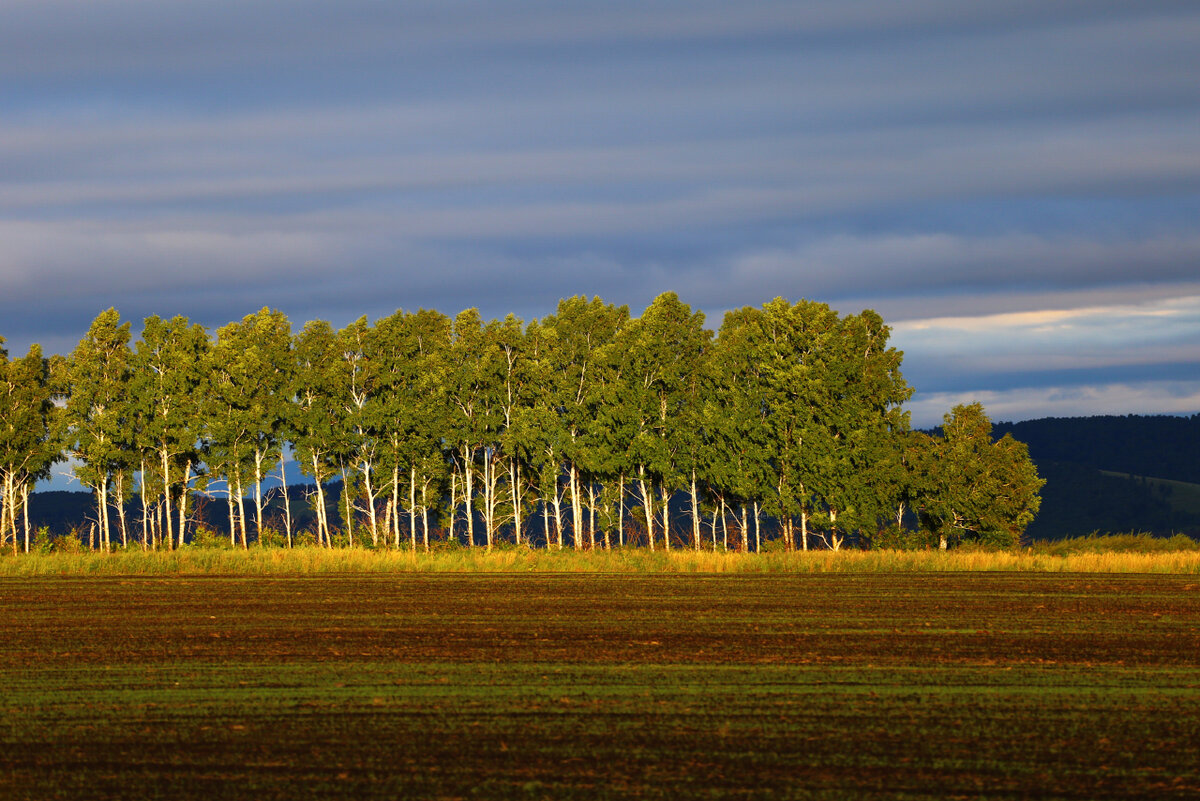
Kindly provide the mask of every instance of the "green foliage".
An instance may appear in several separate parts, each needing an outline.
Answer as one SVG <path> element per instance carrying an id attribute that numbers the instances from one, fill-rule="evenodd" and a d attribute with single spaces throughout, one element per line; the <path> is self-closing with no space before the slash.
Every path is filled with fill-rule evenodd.
<path id="1" fill-rule="evenodd" d="M 991 437 L 992 426 L 979 403 L 957 406 L 945 418 L 941 437 L 921 436 L 917 441 L 918 511 L 923 528 L 938 537 L 942 546 L 969 542 L 1010 547 L 1017 545 L 1040 505 L 1039 491 L 1045 482 L 1039 477 L 1025 445 L 1006 435 L 997 441 Z"/>
<path id="2" fill-rule="evenodd" d="M 200 525 L 193 529 L 189 545 L 194 548 L 213 549 L 231 549 L 233 546 L 228 535 L 207 526 Z"/>
<path id="3" fill-rule="evenodd" d="M 262 548 L 275 549 L 286 548 L 288 543 L 285 534 L 272 526 L 265 526 L 258 532 L 257 545 Z"/>
<path id="4" fill-rule="evenodd" d="M 1034 553 L 1061 556 L 1092 553 L 1135 553 L 1146 554 L 1200 551 L 1200 541 L 1179 533 L 1169 537 L 1158 537 L 1144 533 L 1109 534 L 1103 535 L 1096 533 L 1087 536 L 1035 543 L 1032 547 Z"/>
<path id="5" fill-rule="evenodd" d="M 135 347 L 115 308 L 100 313 L 69 359 L 44 359 L 36 348 L 24 360 L 10 361 L 0 348 L 0 477 L 4 542 L 15 541 L 23 493 L 68 451 L 79 461 L 78 476 L 94 493 L 101 542 L 112 542 L 113 516 L 140 507 L 168 547 L 184 541 L 188 524 L 226 525 L 192 507 L 197 491 L 235 502 L 227 519 L 240 543 L 286 541 L 296 528 L 290 505 L 276 509 L 261 488 L 289 451 L 314 487 L 298 518 L 314 518 L 314 542 L 397 549 L 425 543 L 426 528 L 445 524 L 446 539 L 477 544 L 521 543 L 549 517 L 548 539 L 587 548 L 619 542 L 615 529 L 656 548 L 669 531 L 695 549 L 710 541 L 713 509 L 737 518 L 752 511 L 778 520 L 784 550 L 857 543 L 912 548 L 931 536 L 948 543 L 1014 545 L 1038 508 L 1039 479 L 1021 445 L 1007 436 L 994 441 L 981 406 L 955 408 L 940 439 L 911 434 L 903 404 L 912 393 L 899 372 L 902 354 L 888 345 L 889 329 L 872 310 L 843 316 L 821 302 L 778 299 L 728 313 L 715 339 L 702 314 L 666 291 L 637 316 L 598 298 L 567 297 L 542 321 L 486 320 L 473 308 L 450 318 L 434 310 L 398 311 L 372 323 L 364 316 L 337 331 L 323 321 L 308 322 L 294 337 L 283 313 L 265 308 L 210 334 L 185 318 L 147 318 Z M 925 535 L 894 528 L 918 509 Z M 691 525 L 677 519 L 682 505 Z"/>

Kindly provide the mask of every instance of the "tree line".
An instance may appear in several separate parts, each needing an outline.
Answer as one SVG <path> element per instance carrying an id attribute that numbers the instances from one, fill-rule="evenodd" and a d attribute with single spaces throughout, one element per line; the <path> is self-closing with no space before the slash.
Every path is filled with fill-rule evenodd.
<path id="1" fill-rule="evenodd" d="M 717 333 L 673 293 L 664 293 L 635 319 L 626 307 L 572 296 L 541 320 L 484 320 L 475 308 L 451 318 L 435 310 L 401 311 L 370 323 L 365 316 L 339 330 L 318 319 L 294 332 L 284 313 L 266 308 L 210 332 L 182 317 L 146 317 L 138 341 L 115 308 L 99 313 L 71 355 L 45 357 L 35 344 L 26 357 L 10 360 L 0 341 L 0 544 L 29 547 L 28 496 L 34 484 L 70 456 L 75 475 L 95 496 L 95 524 L 102 547 L 177 548 L 190 536 L 196 497 L 223 499 L 229 541 L 245 546 L 275 527 L 290 548 L 298 533 L 286 492 L 280 520 L 268 520 L 263 484 L 274 474 L 286 487 L 289 463 L 308 476 L 315 521 L 304 536 L 324 548 L 340 544 L 424 548 L 439 537 L 491 548 L 499 541 L 581 549 L 620 546 L 762 549 L 765 519 L 784 548 L 950 545 L 967 540 L 1014 545 L 1038 509 L 1041 482 L 1023 443 L 991 436 L 991 425 L 978 403 L 953 408 L 937 435 L 913 431 L 902 405 L 912 395 L 900 372 L 902 353 L 888 345 L 889 329 L 874 311 L 842 316 L 822 303 L 781 299 L 727 313 Z"/>

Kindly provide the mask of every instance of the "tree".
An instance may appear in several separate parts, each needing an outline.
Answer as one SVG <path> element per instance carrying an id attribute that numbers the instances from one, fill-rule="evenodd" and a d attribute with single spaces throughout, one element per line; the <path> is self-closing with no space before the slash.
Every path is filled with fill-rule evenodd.
<path id="1" fill-rule="evenodd" d="M 292 439 L 297 461 L 303 471 L 313 477 L 318 543 L 333 546 L 324 486 L 337 474 L 338 432 L 344 427 L 339 422 L 345 413 L 340 398 L 341 385 L 335 332 L 327 321 L 311 321 L 294 338 L 293 350 L 296 364 L 290 395 L 295 398 L 292 423 Z"/>
<path id="2" fill-rule="evenodd" d="M 900 374 L 901 352 L 887 346 L 889 330 L 877 313 L 868 310 L 841 319 L 830 345 L 832 352 L 824 359 L 823 397 L 816 426 L 823 427 L 821 441 L 829 444 L 810 483 L 817 506 L 817 524 L 828 533 L 818 535 L 836 551 L 849 533 L 875 532 L 890 518 L 899 500 L 901 485 L 897 443 L 908 429 L 908 417 L 899 407 L 912 393 Z"/>
<path id="3" fill-rule="evenodd" d="M 130 323 L 121 323 L 119 314 L 114 307 L 98 314 L 71 355 L 68 368 L 68 398 L 65 411 L 69 434 L 67 440 L 69 450 L 78 462 L 74 472 L 81 483 L 95 492 L 100 541 L 105 549 L 111 548 L 110 497 L 115 492 L 115 503 L 119 516 L 122 547 L 129 543 L 125 515 L 125 496 L 132 483 L 131 477 L 137 466 L 130 393 L 132 362 Z"/>
<path id="4" fill-rule="evenodd" d="M 17 553 L 19 536 L 18 517 L 23 517 L 24 551 L 28 553 L 30 541 L 29 495 L 35 483 L 48 477 L 51 466 L 62 459 L 61 414 L 55 402 L 62 395 L 52 375 L 51 362 L 43 356 L 39 345 L 33 344 L 25 357 L 10 362 L 3 346 L 4 339 L 0 336 L 0 546 L 11 534 L 13 551 Z M 55 373 L 65 371 L 56 365 Z"/>
<path id="5" fill-rule="evenodd" d="M 628 308 L 605 304 L 598 296 L 589 301 L 582 295 L 559 301 L 556 314 L 547 316 L 541 324 L 553 343 L 545 361 L 548 372 L 548 401 L 555 413 L 561 432 L 568 493 L 571 499 L 573 544 L 577 550 L 583 547 L 585 491 L 589 499 L 594 495 L 594 484 L 605 461 L 599 451 L 602 436 L 598 430 L 598 406 L 612 400 L 605 391 L 605 379 L 613 370 L 611 345 L 628 321 Z M 591 529 L 591 547 L 595 545 L 594 525 Z"/>
<path id="6" fill-rule="evenodd" d="M 751 550 L 749 535 L 751 518 L 755 525 L 755 551 L 761 547 L 759 516 L 761 501 L 771 490 L 768 440 L 763 365 L 759 352 L 764 340 L 763 332 L 764 316 L 761 309 L 746 307 L 726 313 L 710 361 L 708 376 L 710 387 L 705 399 L 704 426 L 710 442 L 710 462 L 704 478 L 717 494 L 718 504 L 723 507 L 730 503 L 740 507 L 741 549 L 745 552 Z"/>
<path id="7" fill-rule="evenodd" d="M 918 512 L 921 525 L 937 539 L 942 550 L 956 543 L 973 542 L 1010 547 L 1016 545 L 1040 506 L 1039 490 L 1044 484 L 1028 454 L 1028 447 L 1007 434 L 997 441 L 992 438 L 992 425 L 980 403 L 955 406 L 945 417 L 940 438 L 923 435 L 925 446 L 919 471 L 922 496 Z"/>
<path id="8" fill-rule="evenodd" d="M 143 459 L 141 489 L 144 516 L 149 508 L 147 497 L 153 487 L 161 497 L 155 504 L 160 512 L 154 526 L 168 547 L 180 547 L 185 539 L 187 502 L 194 469 L 200 464 L 203 429 L 202 407 L 210 377 L 210 342 L 203 326 L 193 325 L 182 315 L 166 321 L 152 315 L 145 319 L 142 335 L 136 346 L 131 390 L 140 420 L 139 447 L 148 459 Z M 178 528 L 174 527 L 172 516 L 178 511 Z M 147 466 L 157 474 L 147 475 Z"/>
<path id="9" fill-rule="evenodd" d="M 681 302 L 674 292 L 658 295 L 638 320 L 630 322 L 621 343 L 623 362 L 620 367 L 628 403 L 625 412 L 637 423 L 628 458 L 634 467 L 641 493 L 650 548 L 654 550 L 654 511 L 656 500 L 660 504 L 664 546 L 670 548 L 669 497 L 691 480 L 692 458 L 686 446 L 697 433 L 699 396 L 694 391 L 700 380 L 704 356 L 711 340 L 711 332 L 703 328 L 704 315 Z"/>
<path id="10" fill-rule="evenodd" d="M 264 525 L 264 505 L 262 484 L 273 463 L 282 462 L 286 427 L 291 417 L 293 375 L 295 367 L 291 344 L 290 325 L 284 313 L 265 308 L 219 329 L 213 351 L 214 399 L 218 407 L 210 426 L 212 451 L 218 454 L 229 481 L 226 487 L 232 492 L 236 488 L 239 509 L 242 501 L 242 470 L 247 467 L 254 491 L 256 536 L 261 537 Z M 242 542 L 246 543 L 244 512 L 242 518 Z"/>
<path id="11" fill-rule="evenodd" d="M 450 345 L 440 363 L 446 403 L 446 424 L 444 435 L 452 468 L 450 502 L 450 530 L 452 535 L 458 499 L 462 500 L 465 510 L 468 545 L 475 545 L 475 515 L 477 463 L 481 459 L 490 459 L 499 439 L 499 422 L 498 404 L 503 360 L 494 332 L 484 325 L 477 309 L 471 308 L 460 312 L 454 320 Z M 485 493 L 484 505 L 487 509 L 490 473 L 485 463 L 482 475 Z M 492 545 L 494 530 L 489 527 L 486 532 L 488 548 Z"/>

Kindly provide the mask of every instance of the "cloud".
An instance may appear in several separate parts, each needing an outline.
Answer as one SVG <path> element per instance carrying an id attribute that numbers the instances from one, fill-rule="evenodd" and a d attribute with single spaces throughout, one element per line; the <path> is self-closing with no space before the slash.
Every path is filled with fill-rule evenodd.
<path id="1" fill-rule="evenodd" d="M 917 396 L 905 407 L 910 409 L 913 427 L 930 428 L 941 424 L 943 415 L 959 404 L 981 402 L 992 421 L 1016 421 L 1046 417 L 1065 417 L 1099 415 L 1123 415 L 1135 411 L 1139 414 L 1195 414 L 1200 412 L 1200 381 L 1152 381 L 1133 384 L 1105 383 L 1082 386 L 1048 387 L 1017 387 L 999 390 L 932 393 Z"/>
<path id="2" fill-rule="evenodd" d="M 936 392 L 1016 381 L 1043 386 L 1055 370 L 1095 384 L 1103 370 L 1191 370 L 1195 330 L 1177 316 L 1140 315 L 1130 307 L 1200 294 L 1200 85 L 1200 7 L 1181 0 L 977 3 L 875 0 L 653 3 L 515 2 L 196 0 L 15 0 L 6 4 L 0 41 L 0 327 L 13 342 L 72 343 L 99 309 L 114 304 L 129 316 L 182 313 L 215 326 L 266 304 L 284 309 L 296 322 L 322 316 L 336 323 L 418 305 L 540 317 L 565 295 L 595 293 L 639 311 L 657 292 L 673 289 L 719 324 L 720 310 L 782 296 L 822 299 L 845 311 L 874 307 L 895 323 L 912 372 Z"/>

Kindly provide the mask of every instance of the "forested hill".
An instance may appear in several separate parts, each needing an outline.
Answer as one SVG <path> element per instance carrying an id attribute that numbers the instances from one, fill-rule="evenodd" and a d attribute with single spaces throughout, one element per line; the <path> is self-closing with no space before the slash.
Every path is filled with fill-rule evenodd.
<path id="1" fill-rule="evenodd" d="M 1015 423 L 995 423 L 993 433 L 998 437 L 1010 432 L 1015 439 L 1028 444 L 1031 456 L 1037 461 L 1069 462 L 1109 471 L 1195 483 L 1200 483 L 1200 414 L 1189 417 L 1169 416 L 1103 416 L 1068 418 L 1046 418 Z"/>
<path id="2" fill-rule="evenodd" d="M 994 434 L 998 437 L 1008 433 L 1028 445 L 1030 454 L 1047 484 L 1043 487 L 1041 512 L 1026 533 L 1032 538 L 1041 539 L 1100 532 L 1144 531 L 1165 534 L 1184 532 L 1200 535 L 1200 414 L 1189 417 L 1167 416 L 1104 416 L 1069 418 L 1046 418 L 1021 422 L 994 424 Z"/>

